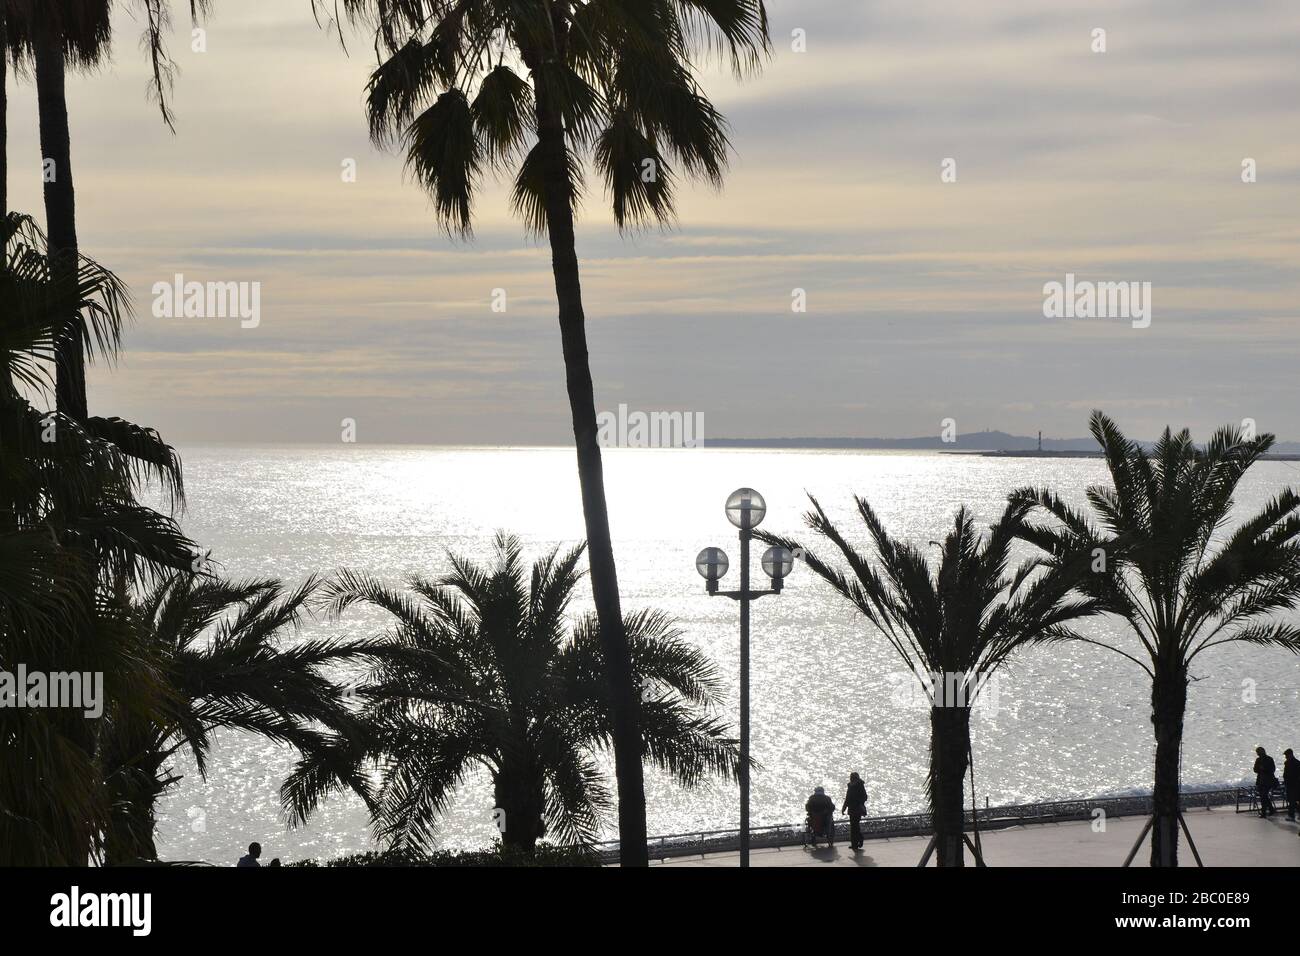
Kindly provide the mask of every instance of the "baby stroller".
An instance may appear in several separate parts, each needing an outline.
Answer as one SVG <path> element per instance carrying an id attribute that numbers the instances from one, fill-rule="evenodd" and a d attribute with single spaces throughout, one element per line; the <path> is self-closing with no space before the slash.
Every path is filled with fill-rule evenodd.
<path id="1" fill-rule="evenodd" d="M 833 845 L 834 829 L 834 823 L 833 814 L 829 813 L 807 814 L 803 834 L 803 848 L 807 848 L 810 844 L 815 848 L 820 840 L 826 840 L 828 846 Z"/>

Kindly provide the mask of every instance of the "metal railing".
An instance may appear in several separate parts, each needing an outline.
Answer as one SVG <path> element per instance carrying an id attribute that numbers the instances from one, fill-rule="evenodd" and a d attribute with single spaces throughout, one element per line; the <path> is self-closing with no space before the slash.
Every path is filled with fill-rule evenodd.
<path id="1" fill-rule="evenodd" d="M 1153 797 L 1149 795 L 1092 798 L 987 807 L 964 813 L 967 826 L 976 820 L 981 829 L 998 829 L 1027 824 L 1092 819 L 1099 809 L 1108 817 L 1147 815 L 1152 812 Z M 733 851 L 739 848 L 739 828 L 728 828 L 685 832 L 649 837 L 648 847 L 651 860 Z M 929 813 L 862 817 L 861 826 L 864 839 L 880 839 L 926 835 L 933 832 Z M 755 849 L 802 845 L 804 838 L 804 823 L 800 822 L 750 827 L 750 846 Z M 1236 804 L 1239 790 L 1235 787 L 1210 790 L 1184 791 L 1181 795 L 1181 808 L 1188 809 Z M 619 842 L 612 839 L 595 845 L 596 852 L 605 862 L 617 861 Z M 849 825 L 848 820 L 836 820 L 836 840 L 847 840 Z"/>

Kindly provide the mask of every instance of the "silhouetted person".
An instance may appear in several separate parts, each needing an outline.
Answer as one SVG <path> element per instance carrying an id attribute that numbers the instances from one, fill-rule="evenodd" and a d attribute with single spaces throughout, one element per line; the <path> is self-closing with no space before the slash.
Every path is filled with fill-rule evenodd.
<path id="1" fill-rule="evenodd" d="M 1300 802 L 1300 762 L 1296 759 L 1292 749 L 1288 748 L 1284 753 L 1283 782 L 1286 796 L 1288 820 L 1294 822 L 1297 818 L 1297 809 Z"/>
<path id="2" fill-rule="evenodd" d="M 805 807 L 812 825 L 813 844 L 816 845 L 818 833 L 823 830 L 826 834 L 828 846 L 833 846 L 835 806 L 832 799 L 826 795 L 823 787 L 818 786 L 807 802 Z"/>
<path id="3" fill-rule="evenodd" d="M 847 812 L 850 819 L 850 840 L 852 849 L 857 850 L 862 848 L 863 842 L 861 831 L 861 817 L 865 815 L 868 796 L 863 782 L 857 772 L 852 772 L 850 776 L 848 786 L 841 809 L 842 813 Z"/>
<path id="4" fill-rule="evenodd" d="M 237 864 L 237 868 L 244 868 L 249 867 L 256 868 L 260 868 L 260 864 L 258 861 L 262 852 L 261 844 L 254 842 L 249 845 L 247 855 L 240 858 Z"/>
<path id="5" fill-rule="evenodd" d="M 1256 785 L 1261 805 L 1260 817 L 1264 818 L 1276 812 L 1271 801 L 1271 792 L 1275 783 L 1276 773 L 1275 761 L 1266 752 L 1262 746 L 1256 748 L 1257 757 L 1253 769 L 1256 775 Z"/>
<path id="6" fill-rule="evenodd" d="M 281 862 L 279 858 L 273 858 L 267 866 L 275 868 L 281 867 Z"/>

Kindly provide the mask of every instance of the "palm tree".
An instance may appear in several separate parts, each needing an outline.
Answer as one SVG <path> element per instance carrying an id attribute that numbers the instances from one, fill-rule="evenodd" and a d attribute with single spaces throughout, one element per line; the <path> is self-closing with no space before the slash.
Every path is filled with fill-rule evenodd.
<path id="1" fill-rule="evenodd" d="M 7 195 L 7 92 L 9 61 L 9 45 L 8 10 L 9 0 L 0 0 L 0 221 L 8 218 Z"/>
<path id="2" fill-rule="evenodd" d="M 142 645 L 162 679 L 162 705 L 147 713 L 121 703 L 108 713 L 98 755 L 112 799 L 112 814 L 106 837 L 105 859 L 111 864 L 156 859 L 154 829 L 156 800 L 181 779 L 168 765 L 176 752 L 188 749 L 201 776 L 217 730 L 241 730 L 289 744 L 304 754 L 327 742 L 322 727 L 346 737 L 358 732 L 342 688 L 322 671 L 355 661 L 366 649 L 366 643 L 310 640 L 283 647 L 285 637 L 297 629 L 306 603 L 318 587 L 312 580 L 289 592 L 275 580 L 236 582 L 179 573 L 164 580 L 133 603 L 134 623 L 143 630 Z"/>
<path id="3" fill-rule="evenodd" d="M 874 558 L 860 553 L 833 523 L 816 498 L 810 495 L 812 509 L 804 515 L 808 527 L 834 545 L 847 565 L 847 571 L 789 538 L 759 531 L 758 538 L 801 552 L 807 565 L 853 605 L 886 640 L 930 695 L 930 765 L 926 786 L 940 866 L 964 866 L 963 787 L 971 751 L 970 714 L 981 690 L 1016 649 L 1040 636 L 1069 633 L 1069 622 L 1097 612 L 1097 602 L 1071 594 L 1084 566 L 1076 556 L 1028 559 L 1008 578 L 1011 548 L 1030 505 L 1011 502 L 982 538 L 966 508 L 959 509 L 933 569 L 924 551 L 891 536 L 864 497 L 855 497 L 856 508 L 874 545 Z"/>
<path id="4" fill-rule="evenodd" d="M 702 92 L 694 72 L 699 59 L 721 50 L 738 74 L 755 70 L 770 47 L 763 0 L 508 0 L 342 0 L 351 17 L 376 24 L 376 49 L 384 56 L 367 87 L 370 132 L 377 145 L 403 139 L 410 169 L 432 196 L 438 220 L 452 235 L 470 235 L 474 195 L 484 174 L 516 167 L 512 202 L 530 230 L 549 237 L 594 596 L 612 698 L 622 864 L 647 865 L 644 793 L 639 759 L 638 703 L 622 616 L 607 509 L 574 232 L 574 212 L 583 187 L 585 161 L 590 158 L 606 183 L 619 229 L 672 220 L 674 185 L 679 174 L 721 184 L 729 147 L 725 120 Z"/>
<path id="5" fill-rule="evenodd" d="M 12 42 L 29 49 L 34 66 L 37 94 L 50 279 L 65 304 L 54 346 L 56 409 L 73 429 L 84 424 L 88 416 L 85 381 L 84 328 L 76 311 L 74 290 L 81 261 L 75 229 L 75 205 L 65 87 L 65 58 L 75 65 L 88 66 L 98 62 L 107 45 L 109 33 L 108 5 L 90 0 L 54 4 L 28 0 L 15 0 L 15 8 L 21 7 L 21 15 L 13 18 Z M 88 721 L 71 718 L 67 730 L 76 748 L 90 758 L 94 750 L 93 730 Z M 81 571 L 84 601 L 95 604 L 96 569 L 88 554 L 80 553 L 75 564 Z M 74 854 L 67 862 L 77 865 L 85 861 L 85 851 L 77 852 L 77 844 L 89 849 L 95 830 L 76 827 L 66 838 Z M 92 643 L 92 628 L 88 623 L 77 644 L 84 649 Z"/>
<path id="6" fill-rule="evenodd" d="M 112 0 L 2 0 L 8 9 L 6 46 L 17 61 L 29 58 L 34 68 L 39 116 L 40 143 L 45 170 L 43 186 L 50 259 L 59 280 L 72 283 L 79 262 L 75 208 L 75 196 L 65 83 L 67 68 L 91 70 L 107 60 L 111 36 Z M 148 50 L 152 67 L 149 96 L 158 103 L 164 123 L 174 132 L 173 117 L 167 98 L 177 67 L 167 54 L 162 39 L 170 21 L 168 0 L 137 0 L 147 17 L 141 44 Z M 85 358 L 74 318 L 68 315 L 66 330 L 57 350 L 57 394 L 59 410 L 80 422 L 88 416 L 85 376 Z M 208 11 L 209 0 L 189 0 L 191 16 L 196 21 Z"/>
<path id="7" fill-rule="evenodd" d="M 1141 667 L 1151 679 L 1151 717 L 1156 741 L 1151 866 L 1177 866 L 1181 750 L 1190 668 L 1200 653 L 1225 644 L 1242 643 L 1300 652 L 1300 627 L 1273 619 L 1274 614 L 1300 605 L 1300 495 L 1287 488 L 1226 536 L 1221 533 L 1232 509 L 1235 489 L 1250 466 L 1275 443 L 1271 433 L 1249 438 L 1236 428 L 1218 429 L 1203 450 L 1195 445 L 1186 429 L 1174 435 L 1168 427 L 1149 452 L 1124 436 L 1113 420 L 1095 410 L 1089 424 L 1106 460 L 1113 487 L 1091 486 L 1086 493 L 1097 523 L 1049 491 L 1025 488 L 1012 495 L 1018 503 L 1040 508 L 1056 519 L 1052 526 L 1025 525 L 1018 534 L 1054 554 L 1088 552 L 1095 555 L 1095 573 L 1085 576 L 1081 589 L 1125 620 L 1140 646 L 1131 653 L 1103 640 L 1088 640 L 1117 653 Z M 1083 639 L 1065 634 L 1047 636 L 1054 639 Z"/>
<path id="8" fill-rule="evenodd" d="M 7 321 L 0 323 L 0 405 L 0 528 L 17 533 L 40 532 L 61 548 L 81 547 L 94 556 L 106 582 L 136 578 L 152 567 L 189 567 L 195 546 L 181 535 L 173 520 L 135 502 L 135 489 L 139 483 L 154 483 L 179 506 L 184 495 L 179 458 L 155 431 L 115 418 L 92 417 L 82 422 L 36 408 L 29 396 L 48 396 L 53 384 L 49 370 L 66 329 L 64 315 L 75 315 L 77 339 L 86 355 L 109 359 L 115 356 L 129 308 L 125 287 L 116 276 L 88 257 L 80 257 L 72 287 L 54 281 L 44 235 L 29 217 L 13 212 L 0 223 L 0 244 L 6 251 L 0 262 L 0 311 Z"/>
<path id="9" fill-rule="evenodd" d="M 561 554 L 557 548 L 527 568 L 518 539 L 498 533 L 493 566 L 484 568 L 451 554 L 451 573 L 434 582 L 413 576 L 409 595 L 388 589 L 371 577 L 345 572 L 326 585 L 329 612 L 336 617 L 358 602 L 378 607 L 397 619 L 387 636 L 388 647 L 369 679 L 356 690 L 366 733 L 305 757 L 281 792 L 288 813 L 300 822 L 328 792 L 351 787 L 371 806 L 377 836 L 399 849 L 429 850 L 441 812 L 474 767 L 485 768 L 492 778 L 504 845 L 529 852 L 548 833 L 564 843 L 588 844 L 596 838 L 612 802 L 595 758 L 613 739 L 613 711 L 597 620 L 588 614 L 569 633 L 565 613 L 582 573 L 577 568 L 584 545 Z M 719 703 L 717 678 L 709 661 L 683 640 L 665 615 L 644 610 L 624 620 L 634 678 L 645 690 L 639 759 L 648 759 L 688 787 L 712 774 L 734 778 L 738 767 L 737 748 L 712 710 Z M 368 769 L 380 768 L 381 785 L 372 789 Z"/>
<path id="10" fill-rule="evenodd" d="M 164 567 L 189 567 L 195 549 L 171 519 L 136 502 L 137 483 L 153 480 L 177 500 L 184 494 L 176 455 L 154 432 L 117 419 L 91 418 L 83 422 L 35 407 L 27 396 L 51 396 L 50 367 L 70 313 L 76 317 L 78 336 L 89 355 L 113 355 L 127 308 L 120 280 L 83 256 L 72 286 L 54 281 L 42 234 L 29 218 L 13 213 L 0 223 L 0 315 L 0 507 L 0 661 L 27 663 L 31 670 L 103 672 L 108 697 L 130 699 L 147 709 L 154 680 L 146 661 L 138 654 L 122 595 L 127 584 L 146 581 Z M 0 861 L 84 865 L 108 817 L 95 762 L 95 724 L 76 711 L 0 707 Z"/>
<path id="11" fill-rule="evenodd" d="M 115 418 L 93 418 L 81 423 L 34 407 L 29 396 L 47 395 L 52 389 L 50 367 L 65 329 L 64 316 L 70 312 L 76 317 L 78 341 L 89 355 L 110 358 L 115 354 L 129 306 L 121 280 L 92 260 L 81 256 L 72 287 L 53 281 L 44 235 L 29 217 L 14 212 L 0 222 L 0 310 L 6 318 L 0 325 L 0 402 L 0 448 L 0 527 L 16 532 L 41 531 L 62 546 L 77 538 L 96 552 L 114 574 L 130 573 L 141 548 L 158 558 L 178 556 L 173 526 L 133 501 L 136 480 L 155 480 L 178 501 L 184 494 L 175 452 L 153 432 Z"/>
<path id="12" fill-rule="evenodd" d="M 105 56 L 110 35 L 110 4 L 101 0 L 78 0 L 55 4 L 26 0 L 25 21 L 35 74 L 43 168 L 43 186 L 50 259 L 55 282 L 72 283 L 79 260 L 75 218 L 75 202 L 65 84 L 66 66 L 87 68 L 96 65 Z M 85 380 L 85 359 L 74 315 L 65 315 L 65 329 L 56 351 L 58 409 L 76 421 L 84 421 L 87 416 Z"/>
<path id="13" fill-rule="evenodd" d="M 65 82 L 66 68 L 92 68 L 106 58 L 111 30 L 111 0 L 0 0 L 5 30 L 0 55 L 17 65 L 31 63 L 35 75 L 42 158 L 52 164 L 43 180 L 48 240 L 40 254 L 50 285 L 38 301 L 43 309 L 54 303 L 63 309 L 50 356 L 55 368 L 56 430 L 59 457 L 75 463 L 83 442 L 93 442 L 98 451 L 127 468 L 128 480 L 101 487 L 95 506 L 76 511 L 55 509 L 58 518 L 74 518 L 83 527 L 63 541 L 67 568 L 81 574 L 81 607 L 91 609 L 79 647 L 87 650 L 100 639 L 90 631 L 116 620 L 122 609 L 111 611 L 96 593 L 108 570 L 94 560 L 114 552 L 133 563 L 139 558 L 171 567 L 181 567 L 175 546 L 183 540 L 173 523 L 133 504 L 134 478 L 151 473 L 174 491 L 180 493 L 179 461 L 155 433 L 112 418 L 89 418 L 85 382 L 88 335 L 92 330 L 78 311 L 86 302 L 93 310 L 97 299 L 84 297 L 85 262 L 78 249 Z M 98 283 L 109 337 L 100 343 L 114 350 L 122 312 L 130 311 L 115 279 Z M 153 56 L 158 100 L 167 120 L 164 86 L 158 68 L 165 6 L 157 0 L 141 0 L 149 14 L 148 44 Z M 64 838 L 65 862 L 83 863 L 95 828 Z M 109 533 L 126 532 L 126 538 L 103 553 L 72 554 L 72 549 Z M 86 758 L 94 753 L 93 731 L 82 721 L 74 721 L 66 728 Z M 51 448 L 37 446 L 37 459 L 56 457 Z M 151 555 L 145 538 L 165 538 Z M 35 263 L 28 247 L 20 253 L 26 266 Z M 97 522 L 101 529 L 86 536 L 88 526 Z M 0 150 L 7 149 L 7 141 L 0 138 Z"/>
<path id="14" fill-rule="evenodd" d="M 111 0 L 0 0 L 0 60 L 35 64 L 43 157 L 54 163 L 44 186 L 49 243 L 27 218 L 7 216 L 7 191 L 0 185 L 0 228 L 4 231 L 5 299 L 4 368 L 0 383 L 8 484 L 3 493 L 7 524 L 23 532 L 22 546 L 8 556 L 22 563 L 46 554 L 30 533 L 42 528 L 58 529 L 52 540 L 58 559 L 42 579 L 26 578 L 31 596 L 43 594 L 76 613 L 64 617 L 56 638 L 42 645 L 48 664 L 63 656 L 69 663 L 83 663 L 102 647 L 124 648 L 123 612 L 122 583 L 135 575 L 188 566 L 192 549 L 172 520 L 135 504 L 135 482 L 155 477 L 173 496 L 173 505 L 182 501 L 179 460 L 154 432 L 114 418 L 89 418 L 85 390 L 85 359 L 95 344 L 106 355 L 117 348 L 121 319 L 130 309 L 117 278 L 78 254 L 64 80 L 66 66 L 91 67 L 105 56 L 109 37 Z M 69 718 L 49 727 L 22 727 L 2 738 L 12 760 L 48 785 L 0 793 L 0 817 L 19 828 L 4 843 L 18 859 L 82 865 L 100 830 L 103 806 L 94 800 L 100 789 L 85 784 L 93 770 L 94 731 L 87 721 Z M 38 359 L 48 359 L 55 367 L 56 414 L 45 416 L 17 397 L 11 370 L 16 366 L 31 379 Z M 158 69 L 164 3 L 142 0 L 147 9 L 158 101 L 167 120 L 165 92 Z M 18 628 L 0 637 L 12 649 L 19 637 L 46 633 Z M 0 155 L 7 151 L 6 131 L 0 118 Z M 54 756 L 42 777 L 38 761 Z M 125 686 L 147 688 L 148 681 L 130 681 Z M 127 661 L 113 673 L 132 674 Z M 33 810 L 29 815 L 12 810 L 20 804 Z M 0 156 L 0 181 L 8 165 Z M 8 77 L 0 77 L 1 95 Z"/>

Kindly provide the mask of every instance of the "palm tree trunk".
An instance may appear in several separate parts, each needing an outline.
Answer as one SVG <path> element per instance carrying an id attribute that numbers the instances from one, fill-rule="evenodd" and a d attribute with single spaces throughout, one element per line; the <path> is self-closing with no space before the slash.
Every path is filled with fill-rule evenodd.
<path id="1" fill-rule="evenodd" d="M 0 0 L 0 220 L 8 216 L 7 198 L 7 93 L 8 47 L 7 24 L 5 0 Z"/>
<path id="2" fill-rule="evenodd" d="M 9 58 L 8 53 L 8 40 L 6 0 L 0 0 L 0 221 L 6 220 L 8 214 L 7 195 L 7 79 Z M 12 378 L 7 367 L 0 369 L 0 398 L 7 398 L 13 387 Z M 0 247 L 0 258 L 5 255 L 6 249 Z"/>
<path id="3" fill-rule="evenodd" d="M 104 864 L 109 865 L 130 865 L 145 861 L 157 860 L 155 833 L 157 825 L 155 807 L 159 794 L 147 785 L 141 787 L 135 792 L 118 797 L 104 835 Z"/>
<path id="4" fill-rule="evenodd" d="M 75 220 L 75 203 L 70 157 L 70 138 L 65 89 L 65 62 L 62 38 L 55 22 L 58 18 L 47 14 L 33 17 L 31 25 L 37 96 L 48 253 L 52 282 L 70 302 L 76 302 L 75 289 L 79 264 Z M 83 345 L 76 331 L 76 315 L 70 313 L 62 335 L 55 344 L 56 404 L 60 412 L 81 423 L 87 415 Z M 87 866 L 93 835 L 89 821 L 83 821 L 66 836 L 69 857 L 65 865 Z M 69 738 L 93 760 L 95 745 L 95 723 L 76 712 L 68 718 L 66 732 Z M 85 582 L 86 589 L 93 593 L 96 578 L 90 573 Z M 94 640 L 93 632 L 81 636 L 87 642 Z"/>
<path id="5" fill-rule="evenodd" d="M 33 37 L 47 232 L 52 276 L 56 282 L 75 283 L 78 265 L 78 248 L 75 223 L 75 199 L 70 158 L 70 138 L 65 89 L 65 62 L 62 42 L 53 26 L 36 17 L 33 24 Z M 83 348 L 80 337 L 72 332 L 75 323 L 69 315 L 68 329 L 56 349 L 57 408 L 79 422 L 87 418 L 87 405 Z M 44 172 L 47 161 L 53 164 L 49 173 Z"/>
<path id="6" fill-rule="evenodd" d="M 497 807 L 504 812 L 501 840 L 504 847 L 521 850 L 529 855 L 533 852 L 539 839 L 546 834 L 543 818 L 545 803 L 544 783 L 540 775 L 531 768 L 504 767 L 494 776 L 494 793 Z"/>
<path id="7" fill-rule="evenodd" d="M 1185 667 L 1157 668 L 1152 691 L 1152 719 L 1156 741 L 1153 805 L 1154 824 L 1152 829 L 1150 866 L 1155 867 L 1177 867 L 1179 801 L 1180 795 L 1180 755 L 1187 696 L 1187 675 Z"/>
<path id="8" fill-rule="evenodd" d="M 948 706 L 931 708 L 931 744 L 930 795 L 932 818 L 936 838 L 937 864 L 941 867 L 964 867 L 964 818 L 963 791 L 969 751 L 969 708 Z"/>
<path id="9" fill-rule="evenodd" d="M 543 83 L 535 87 L 539 139 L 545 179 L 545 201 L 567 382 L 589 552 L 590 574 L 609 688 L 618 797 L 620 860 L 622 866 L 648 866 L 642 755 L 638 710 L 639 698 L 633 683 L 629 650 L 625 638 L 603 480 L 602 458 L 598 442 L 593 383 L 590 372 L 571 203 L 571 191 L 563 126 L 558 109 L 550 102 Z"/>

